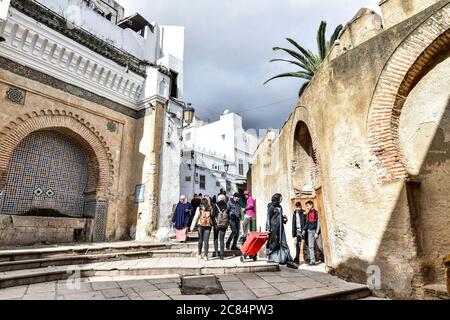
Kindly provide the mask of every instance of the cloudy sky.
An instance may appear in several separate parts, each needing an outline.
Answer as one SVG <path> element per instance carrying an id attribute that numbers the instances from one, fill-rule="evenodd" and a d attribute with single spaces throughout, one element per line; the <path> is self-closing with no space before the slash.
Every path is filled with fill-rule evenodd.
<path id="1" fill-rule="evenodd" d="M 150 21 L 156 21 L 160 24 L 185 26 L 185 101 L 192 102 L 200 116 L 214 120 L 226 109 L 242 114 L 246 128 L 280 128 L 295 106 L 297 93 L 302 79 L 278 79 L 263 86 L 263 82 L 272 76 L 282 72 L 295 71 L 295 67 L 279 63 L 269 63 L 270 59 L 284 56 L 271 50 L 273 46 L 289 46 L 284 38 L 292 37 L 308 48 L 316 51 L 316 33 L 321 20 L 328 21 L 328 34 L 339 24 L 344 24 L 350 20 L 362 6 L 379 11 L 378 4 L 379 0 L 207 0 L 117 0 L 125 7 L 127 16 L 138 11 Z"/>

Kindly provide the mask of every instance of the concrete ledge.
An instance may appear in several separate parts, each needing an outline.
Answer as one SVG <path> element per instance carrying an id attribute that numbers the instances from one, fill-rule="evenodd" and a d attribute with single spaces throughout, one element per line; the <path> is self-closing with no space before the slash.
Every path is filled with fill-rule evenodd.
<path id="1" fill-rule="evenodd" d="M 306 298 L 305 300 L 357 300 L 369 297 L 371 296 L 371 292 L 367 286 L 362 285 L 356 287 L 353 289 L 336 289 L 336 291 L 332 293 L 320 294 L 310 298 Z"/>
<path id="2" fill-rule="evenodd" d="M 450 300 L 450 297 L 447 291 L 446 285 L 444 284 L 428 284 L 430 285 L 426 285 L 423 287 L 425 294 L 425 299 L 428 300 Z"/>
<path id="3" fill-rule="evenodd" d="M 5 250 L 0 250 L 0 261 L 13 261 L 20 260 L 21 257 L 26 257 L 23 259 L 31 259 L 28 257 L 43 257 L 48 255 L 63 254 L 76 254 L 74 253 L 82 254 L 93 253 L 101 251 L 109 251 L 111 252 L 125 250 L 131 250 L 157 248 L 171 248 L 172 244 L 160 243 L 150 243 L 128 242 L 118 242 L 116 243 L 102 243 L 90 244 L 72 245 L 74 244 L 66 245 L 61 245 L 53 247 L 45 246 L 46 247 L 27 248 L 25 249 L 21 248 Z M 15 257 L 15 259 L 9 260 L 11 257 Z"/>

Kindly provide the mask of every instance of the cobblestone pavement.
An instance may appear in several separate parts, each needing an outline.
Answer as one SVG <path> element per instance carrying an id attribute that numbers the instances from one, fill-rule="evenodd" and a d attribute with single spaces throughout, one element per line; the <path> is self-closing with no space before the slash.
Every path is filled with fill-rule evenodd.
<path id="1" fill-rule="evenodd" d="M 349 283 L 322 271 L 323 267 L 319 266 L 312 268 L 305 267 L 295 270 L 282 267 L 281 272 L 247 273 L 216 275 L 223 289 L 223 294 L 205 295 L 182 295 L 181 288 L 181 276 L 122 276 L 81 278 L 75 288 L 73 281 L 59 281 L 8 288 L 0 290 L 0 300 L 7 300 L 139 300 L 254 300 L 259 299 L 272 300 L 276 299 L 285 300 L 294 300 L 311 298 L 364 287 L 359 284 Z"/>

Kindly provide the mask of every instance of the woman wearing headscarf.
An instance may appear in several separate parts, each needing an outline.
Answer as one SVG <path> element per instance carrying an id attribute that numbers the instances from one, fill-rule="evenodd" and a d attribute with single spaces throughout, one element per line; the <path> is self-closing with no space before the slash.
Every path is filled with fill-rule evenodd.
<path id="1" fill-rule="evenodd" d="M 274 194 L 270 203 L 268 205 L 268 209 L 266 230 L 271 233 L 267 244 L 267 261 L 281 264 L 282 265 L 288 265 L 289 267 L 298 268 L 298 266 L 293 262 L 287 242 L 284 225 L 287 223 L 288 219 L 286 215 L 283 215 L 283 210 L 281 206 L 282 198 L 282 194 Z"/>
<path id="2" fill-rule="evenodd" d="M 177 205 L 175 211 L 173 215 L 172 221 L 175 225 L 176 233 L 176 240 L 182 242 L 186 242 L 189 224 L 190 219 L 191 221 L 192 210 L 192 206 L 187 200 L 186 196 L 181 196 L 180 201 Z"/>

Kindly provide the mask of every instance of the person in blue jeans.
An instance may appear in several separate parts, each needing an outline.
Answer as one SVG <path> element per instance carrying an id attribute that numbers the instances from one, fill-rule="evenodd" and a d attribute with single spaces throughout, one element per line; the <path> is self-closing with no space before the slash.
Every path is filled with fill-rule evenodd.
<path id="1" fill-rule="evenodd" d="M 235 193 L 232 198 L 228 202 L 228 209 L 230 213 L 230 226 L 232 232 L 228 239 L 225 247 L 229 250 L 231 244 L 231 250 L 239 250 L 237 243 L 239 238 L 240 230 L 240 222 L 241 208 L 240 197 L 239 193 Z"/>
<path id="2" fill-rule="evenodd" d="M 311 200 L 306 203 L 307 212 L 306 215 L 306 229 L 302 235 L 308 237 L 308 244 L 309 258 L 310 260 L 309 265 L 312 266 L 316 265 L 315 252 L 315 243 L 323 255 L 323 247 L 321 235 L 321 228 L 319 218 L 319 212 L 314 208 L 314 204 Z"/>

